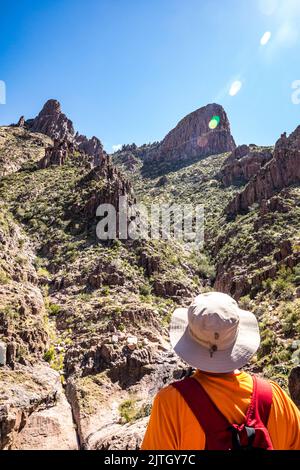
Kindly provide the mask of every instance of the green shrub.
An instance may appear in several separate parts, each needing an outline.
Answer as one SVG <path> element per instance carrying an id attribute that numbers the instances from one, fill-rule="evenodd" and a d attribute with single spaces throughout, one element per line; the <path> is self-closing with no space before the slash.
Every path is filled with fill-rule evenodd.
<path id="1" fill-rule="evenodd" d="M 119 412 L 121 417 L 128 423 L 134 420 L 136 416 L 137 411 L 136 408 L 136 400 L 132 399 L 128 399 L 119 405 Z"/>
<path id="2" fill-rule="evenodd" d="M 141 295 L 146 296 L 151 295 L 151 287 L 149 285 L 145 284 L 144 284 L 139 287 L 140 296 Z"/>
<path id="3" fill-rule="evenodd" d="M 53 346 L 51 346 L 44 354 L 44 360 L 49 363 L 53 362 L 55 357 L 55 350 Z"/>
<path id="4" fill-rule="evenodd" d="M 262 334 L 262 340 L 257 354 L 258 358 L 258 359 L 262 359 L 265 356 L 271 353 L 274 348 L 275 348 L 276 344 L 276 336 L 274 332 L 270 330 L 264 330 Z"/>
<path id="5" fill-rule="evenodd" d="M 49 277 L 50 274 L 48 270 L 45 268 L 40 267 L 37 271 L 38 276 L 41 277 Z"/>
<path id="6" fill-rule="evenodd" d="M 120 416 L 126 421 L 126 423 L 132 422 L 136 420 L 150 415 L 152 406 L 151 403 L 147 403 L 138 408 L 137 404 L 137 400 L 133 398 L 130 398 L 121 403 L 119 407 Z"/>
<path id="7" fill-rule="evenodd" d="M 110 287 L 108 286 L 103 286 L 101 290 L 101 294 L 104 296 L 106 296 L 110 295 Z"/>
<path id="8" fill-rule="evenodd" d="M 48 307 L 48 312 L 49 316 L 56 316 L 60 314 L 61 312 L 61 307 L 59 305 L 50 303 Z"/>
<path id="9" fill-rule="evenodd" d="M 9 277 L 8 275 L 4 270 L 0 269 L 0 284 L 6 284 L 8 283 L 10 278 Z"/>

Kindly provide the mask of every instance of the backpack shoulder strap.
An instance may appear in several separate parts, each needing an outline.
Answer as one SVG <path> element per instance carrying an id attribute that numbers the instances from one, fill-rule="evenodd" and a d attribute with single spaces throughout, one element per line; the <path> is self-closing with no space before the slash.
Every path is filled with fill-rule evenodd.
<path id="1" fill-rule="evenodd" d="M 227 429 L 230 425 L 226 418 L 224 416 L 218 409 L 198 380 L 192 377 L 188 377 L 184 379 L 173 383 L 172 386 L 176 388 L 182 396 L 202 427 L 203 431 L 207 434 L 214 432 L 219 429 Z"/>
<path id="2" fill-rule="evenodd" d="M 272 403 L 273 396 L 272 392 L 272 388 L 269 382 L 261 378 L 254 375 L 252 376 L 253 382 L 253 389 L 252 398 L 251 402 L 247 411 L 246 420 L 248 423 L 253 420 L 257 421 L 260 420 L 266 428 L 267 426 Z"/>

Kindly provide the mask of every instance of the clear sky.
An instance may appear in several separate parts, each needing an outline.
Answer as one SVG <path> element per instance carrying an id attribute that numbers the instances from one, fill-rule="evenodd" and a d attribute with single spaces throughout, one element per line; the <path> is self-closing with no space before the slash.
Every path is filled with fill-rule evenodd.
<path id="1" fill-rule="evenodd" d="M 291 132 L 300 122 L 300 92 L 291 88 L 296 79 L 300 90 L 300 0 L 37 0 L 0 0 L 0 79 L 6 83 L 6 104 L 0 104 L 0 124 L 15 122 L 22 113 L 27 118 L 35 116 L 48 98 L 55 98 L 61 101 L 63 110 L 73 121 L 76 129 L 89 136 L 96 135 L 101 139 L 108 152 L 115 145 L 134 142 L 141 144 L 161 139 L 186 114 L 210 102 L 217 102 L 223 105 L 230 119 L 232 131 L 237 143 L 273 144 L 283 131 Z M 296 95 L 293 104 L 292 97 L 293 91 Z"/>

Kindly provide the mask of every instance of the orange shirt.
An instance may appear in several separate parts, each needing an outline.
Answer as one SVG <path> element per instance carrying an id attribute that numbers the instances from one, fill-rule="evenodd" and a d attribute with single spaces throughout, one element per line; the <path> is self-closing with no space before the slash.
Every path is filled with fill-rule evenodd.
<path id="1" fill-rule="evenodd" d="M 199 423 L 181 395 L 175 388 L 170 385 L 161 390 L 156 396 L 154 402 L 150 419 L 142 445 L 142 450 L 203 450 L 205 446 L 205 435 Z M 230 423 L 242 424 L 249 404 L 250 403 L 253 383 L 251 377 L 248 373 L 239 371 L 231 374 L 212 374 L 196 371 L 194 376 L 201 384 L 217 407 Z M 275 450 L 300 450 L 300 411 L 278 384 L 271 382 L 273 398 L 268 424 L 268 430 Z"/>

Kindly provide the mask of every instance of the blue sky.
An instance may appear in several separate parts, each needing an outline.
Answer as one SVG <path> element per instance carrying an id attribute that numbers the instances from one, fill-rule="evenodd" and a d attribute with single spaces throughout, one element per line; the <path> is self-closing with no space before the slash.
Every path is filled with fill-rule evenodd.
<path id="1" fill-rule="evenodd" d="M 15 122 L 22 113 L 28 118 L 35 116 L 48 98 L 55 98 L 61 101 L 63 110 L 73 121 L 76 129 L 89 136 L 96 135 L 101 139 L 107 151 L 111 151 L 113 145 L 135 142 L 139 144 L 159 140 L 186 114 L 210 102 L 218 102 L 223 105 L 230 119 L 232 131 L 237 143 L 273 144 L 283 131 L 291 132 L 300 122 L 300 104 L 292 103 L 292 83 L 300 78 L 300 0 L 62 0 L 24 0 L 17 2 L 1 0 L 0 54 L 0 79 L 6 83 L 6 105 L 0 104 L 0 124 Z M 300 101 L 300 93 L 296 92 L 296 102 Z"/>

